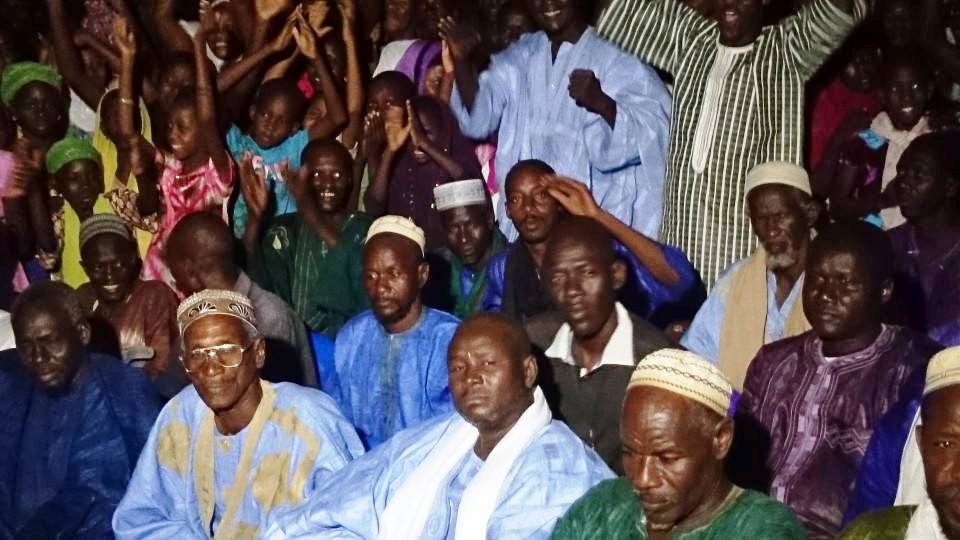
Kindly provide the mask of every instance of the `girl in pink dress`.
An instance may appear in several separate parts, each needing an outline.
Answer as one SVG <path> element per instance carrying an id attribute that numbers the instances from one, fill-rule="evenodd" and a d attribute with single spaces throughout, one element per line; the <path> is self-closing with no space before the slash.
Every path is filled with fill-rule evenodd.
<path id="1" fill-rule="evenodd" d="M 175 100 L 169 112 L 167 128 L 167 137 L 171 150 L 169 155 L 164 156 L 158 152 L 158 164 L 163 165 L 159 183 L 163 211 L 158 232 L 154 236 L 144 261 L 143 279 L 160 279 L 174 287 L 174 281 L 164 261 L 164 248 L 169 234 L 177 223 L 188 214 L 200 211 L 214 212 L 228 222 L 227 205 L 234 183 L 233 165 L 223 143 L 216 119 L 214 88 L 206 57 L 204 35 L 200 31 L 194 37 L 194 55 L 198 77 L 195 95 L 182 96 Z"/>

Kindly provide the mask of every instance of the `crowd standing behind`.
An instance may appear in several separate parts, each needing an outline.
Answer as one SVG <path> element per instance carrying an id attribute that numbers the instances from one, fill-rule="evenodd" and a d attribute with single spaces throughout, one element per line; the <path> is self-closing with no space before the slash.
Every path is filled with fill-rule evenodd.
<path id="1" fill-rule="evenodd" d="M 230 538 L 727 540 L 731 539 L 960 540 L 960 56 L 959 0 L 0 0 L 0 363 L 0 540 Z"/>

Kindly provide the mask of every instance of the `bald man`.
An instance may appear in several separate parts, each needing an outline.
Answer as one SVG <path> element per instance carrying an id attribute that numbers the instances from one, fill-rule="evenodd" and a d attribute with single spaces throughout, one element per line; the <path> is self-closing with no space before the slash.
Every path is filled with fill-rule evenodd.
<path id="1" fill-rule="evenodd" d="M 421 292 L 429 276 L 429 267 L 424 258 L 424 232 L 410 220 L 399 216 L 384 216 L 374 222 L 369 230 L 363 255 L 363 283 L 371 308 L 350 319 L 337 335 L 334 354 L 335 374 L 330 392 L 346 416 L 356 427 L 366 447 L 373 448 L 401 430 L 450 411 L 452 406 L 445 362 L 448 345 L 460 320 L 447 313 L 426 307 L 421 300 Z"/>
<path id="2" fill-rule="evenodd" d="M 736 538 L 791 540 L 807 538 L 805 533 L 787 507 L 758 492 L 740 488 L 730 482 L 724 473 L 724 461 L 731 448 L 734 430 L 732 415 L 736 407 L 736 394 L 727 378 L 707 361 L 693 353 L 671 349 L 664 349 L 649 356 L 641 362 L 631 376 L 622 412 L 623 460 L 626 476 L 601 483 L 574 505 L 558 525 L 551 538 L 558 540 L 602 540 L 614 538 L 636 540 L 679 538 L 695 538 L 703 540 L 725 540 Z"/>
<path id="3" fill-rule="evenodd" d="M 452 538 L 541 539 L 548 536 L 558 518 L 588 489 L 613 475 L 596 454 L 586 446 L 563 423 L 553 419 L 542 392 L 536 387 L 537 366 L 523 328 L 500 315 L 482 314 L 467 320 L 456 332 L 445 362 L 456 411 L 402 432 L 332 477 L 302 509 L 281 516 L 267 536 L 269 540 L 308 538 L 384 538 L 435 540 Z"/>
<path id="4" fill-rule="evenodd" d="M 263 370 L 264 377 L 273 382 L 292 382 L 313 387 L 318 387 L 317 371 L 305 325 L 291 308 L 278 296 L 259 287 L 235 264 L 234 239 L 229 228 L 219 217 L 208 212 L 197 212 L 184 217 L 172 230 L 166 246 L 166 261 L 181 293 L 190 295 L 205 289 L 231 290 L 251 299 L 258 313 L 259 329 L 267 341 L 269 363 Z"/>
<path id="5" fill-rule="evenodd" d="M 531 337 L 547 359 L 540 381 L 556 416 L 564 421 L 618 473 L 622 473 L 619 430 L 620 410 L 626 384 L 638 361 L 652 352 L 669 344 L 660 331 L 643 319 L 629 312 L 616 298 L 626 278 L 626 264 L 615 255 L 613 237 L 596 221 L 585 218 L 567 218 L 555 227 L 544 258 L 543 281 L 558 311 L 531 318 L 526 325 Z"/>

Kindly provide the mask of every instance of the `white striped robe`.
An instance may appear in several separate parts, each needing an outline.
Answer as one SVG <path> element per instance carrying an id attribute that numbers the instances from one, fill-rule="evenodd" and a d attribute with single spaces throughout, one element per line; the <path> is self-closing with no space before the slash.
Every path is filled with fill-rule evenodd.
<path id="1" fill-rule="evenodd" d="M 829 0 L 810 0 L 798 13 L 764 30 L 751 46 L 736 48 L 720 46 L 718 23 L 704 18 L 677 0 L 614 0 L 601 16 L 598 28 L 600 34 L 675 77 L 670 160 L 664 196 L 665 204 L 661 241 L 682 248 L 710 286 L 725 267 L 749 255 L 756 243 L 744 207 L 744 180 L 753 166 L 773 159 L 803 164 L 804 85 L 865 13 L 863 0 L 856 0 L 853 16 L 843 12 Z"/>

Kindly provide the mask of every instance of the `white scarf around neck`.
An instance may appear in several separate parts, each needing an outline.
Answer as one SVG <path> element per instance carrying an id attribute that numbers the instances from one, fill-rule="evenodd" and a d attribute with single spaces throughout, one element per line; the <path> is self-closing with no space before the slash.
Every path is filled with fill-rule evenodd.
<path id="1" fill-rule="evenodd" d="M 479 435 L 476 428 L 461 417 L 454 421 L 435 447 L 404 481 L 388 502 L 380 521 L 378 540 L 418 540 L 434 506 L 439 492 L 450 480 L 455 468 L 468 452 L 472 452 Z M 521 416 L 517 422 L 495 447 L 464 491 L 458 510 L 455 540 L 482 540 L 486 538 L 487 525 L 495 509 L 506 478 L 520 454 L 553 418 L 541 389 L 537 387 L 534 393 L 534 402 Z"/>
<path id="2" fill-rule="evenodd" d="M 920 503 L 912 515 L 907 529 L 905 535 L 904 540 L 948 540 L 940 526 L 938 516 L 931 500 L 927 497 L 924 501 Z"/>

